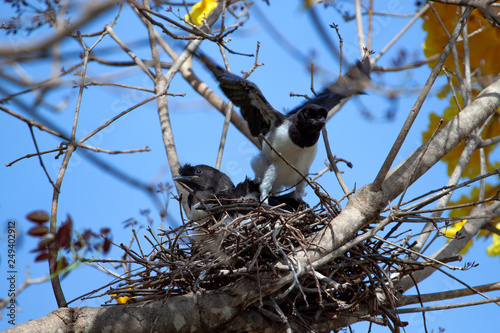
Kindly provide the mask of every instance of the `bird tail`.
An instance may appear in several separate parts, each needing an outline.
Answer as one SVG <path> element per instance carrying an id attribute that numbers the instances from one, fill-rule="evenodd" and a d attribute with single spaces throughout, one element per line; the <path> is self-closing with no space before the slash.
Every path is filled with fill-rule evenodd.
<path id="1" fill-rule="evenodd" d="M 330 90 L 346 96 L 346 97 L 357 94 L 362 94 L 365 89 L 370 85 L 370 81 L 371 65 L 370 58 L 367 56 L 361 60 L 356 62 L 356 64 L 350 67 L 347 73 L 339 78 L 336 83 L 330 86 Z"/>

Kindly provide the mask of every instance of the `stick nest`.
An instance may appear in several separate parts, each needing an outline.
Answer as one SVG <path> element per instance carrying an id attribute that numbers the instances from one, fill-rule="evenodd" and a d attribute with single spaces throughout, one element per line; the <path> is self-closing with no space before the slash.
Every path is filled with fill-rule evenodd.
<path id="1" fill-rule="evenodd" d="M 190 221 L 180 228 L 162 231 L 157 234 L 150 229 L 145 237 L 152 246 L 154 251 L 145 254 L 139 244 L 139 252 L 121 245 L 135 267 L 124 277 L 112 283 L 113 287 L 105 292 L 113 298 L 130 297 L 127 303 L 141 303 L 172 296 L 218 289 L 245 277 L 255 279 L 260 282 L 279 277 L 290 272 L 295 274 L 294 281 L 271 295 L 261 296 L 259 301 L 249 305 L 247 309 L 259 311 L 267 317 L 280 322 L 294 321 L 307 328 L 321 320 L 325 321 L 347 313 L 355 316 L 360 302 L 370 304 L 370 299 L 375 300 L 375 289 L 381 287 L 388 300 L 394 298 L 393 279 L 388 276 L 397 271 L 406 273 L 422 268 L 422 263 L 403 259 L 407 253 L 401 249 L 370 238 L 354 246 L 344 253 L 318 268 L 300 276 L 295 273 L 300 270 L 293 258 L 297 249 L 307 247 L 317 233 L 338 215 L 340 208 L 336 201 L 323 195 L 317 206 L 293 212 L 283 210 L 280 206 L 270 207 L 250 201 L 226 202 L 208 209 L 208 219 L 200 223 Z M 356 236 L 365 233 L 369 228 L 359 231 Z"/>

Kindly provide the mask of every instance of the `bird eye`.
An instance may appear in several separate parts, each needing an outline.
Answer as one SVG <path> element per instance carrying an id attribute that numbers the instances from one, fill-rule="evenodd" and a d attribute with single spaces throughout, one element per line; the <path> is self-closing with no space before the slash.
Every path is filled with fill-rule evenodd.
<path id="1" fill-rule="evenodd" d="M 196 170 L 196 174 L 201 174 L 202 172 L 203 171 L 199 168 L 197 169 Z"/>

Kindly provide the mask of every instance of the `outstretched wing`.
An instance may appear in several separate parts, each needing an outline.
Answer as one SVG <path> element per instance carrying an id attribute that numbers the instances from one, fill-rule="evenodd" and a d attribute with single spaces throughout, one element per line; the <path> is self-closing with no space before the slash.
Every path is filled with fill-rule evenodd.
<path id="1" fill-rule="evenodd" d="M 330 110 L 340 103 L 345 98 L 350 97 L 356 94 L 362 94 L 364 89 L 369 85 L 371 68 L 369 57 L 365 57 L 362 61 L 358 61 L 356 65 L 352 66 L 346 74 L 340 77 L 337 81 L 326 88 L 322 91 L 314 98 L 307 101 L 289 112 L 289 114 L 295 113 L 301 109 L 306 105 L 312 104 L 316 104 Z"/>
<path id="2" fill-rule="evenodd" d="M 275 127 L 279 125 L 283 122 L 284 116 L 270 105 L 258 87 L 253 83 L 227 71 L 223 68 L 219 66 L 208 57 L 198 52 L 197 56 L 214 75 L 220 84 L 220 87 L 224 93 L 236 106 L 240 107 L 241 114 L 248 124 L 251 134 L 257 138 L 260 133 L 265 134 L 269 131 L 271 127 Z"/>

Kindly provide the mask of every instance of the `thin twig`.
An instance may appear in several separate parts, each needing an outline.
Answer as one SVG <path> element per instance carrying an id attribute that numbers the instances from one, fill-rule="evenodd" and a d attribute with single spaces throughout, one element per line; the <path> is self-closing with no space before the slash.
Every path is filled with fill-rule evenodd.
<path id="1" fill-rule="evenodd" d="M 33 126 L 29 124 L 28 125 L 37 153 L 32 155 L 38 156 L 40 164 L 42 168 L 50 183 L 55 191 L 59 192 L 59 188 L 56 187 L 50 176 L 47 171 L 42 159 L 41 155 L 42 155 L 39 150 L 38 146 L 33 130 Z"/>
<path id="2" fill-rule="evenodd" d="M 330 163 L 331 170 L 333 170 L 342 189 L 344 193 L 348 198 L 352 193 L 346 185 L 336 164 L 336 160 L 332 154 L 328 138 L 328 134 L 325 126 L 322 130 L 322 133 L 324 141 L 328 159 Z"/>
<path id="3" fill-rule="evenodd" d="M 401 30 L 402 31 L 398 32 L 388 44 L 374 57 L 374 62 L 377 62 L 393 45 L 418 19 L 419 18 L 429 9 L 429 5 L 427 2 L 412 18 Z"/>

